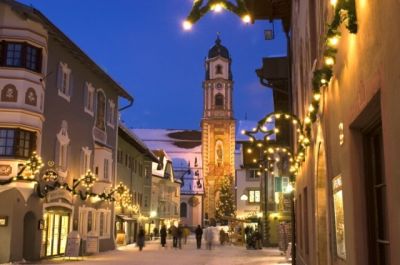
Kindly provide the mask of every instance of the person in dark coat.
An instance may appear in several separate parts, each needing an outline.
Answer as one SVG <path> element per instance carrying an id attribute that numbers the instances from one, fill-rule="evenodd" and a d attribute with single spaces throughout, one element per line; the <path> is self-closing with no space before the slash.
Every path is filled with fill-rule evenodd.
<path id="1" fill-rule="evenodd" d="M 140 227 L 137 240 L 137 244 L 139 248 L 139 249 L 141 252 L 144 246 L 145 238 L 145 232 L 143 228 L 144 227 Z"/>
<path id="2" fill-rule="evenodd" d="M 171 229 L 171 233 L 173 240 L 173 248 L 177 248 L 178 242 L 178 231 L 177 227 L 173 224 L 170 228 Z"/>
<path id="3" fill-rule="evenodd" d="M 183 227 L 180 223 L 178 226 L 177 232 L 178 238 L 178 246 L 180 250 L 182 247 L 183 230 Z"/>
<path id="4" fill-rule="evenodd" d="M 203 230 L 199 224 L 195 231 L 196 237 L 197 249 L 200 249 L 201 247 L 201 242 L 202 238 Z"/>
<path id="5" fill-rule="evenodd" d="M 165 247 L 166 243 L 167 231 L 165 224 L 164 226 L 163 224 L 160 230 L 160 234 L 161 242 L 162 247 Z"/>

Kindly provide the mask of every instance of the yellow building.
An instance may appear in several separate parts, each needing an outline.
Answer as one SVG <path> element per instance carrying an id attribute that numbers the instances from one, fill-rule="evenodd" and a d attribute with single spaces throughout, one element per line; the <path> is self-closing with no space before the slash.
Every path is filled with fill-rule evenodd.
<path id="1" fill-rule="evenodd" d="M 215 211 L 219 195 L 218 196 L 220 181 L 223 176 L 234 176 L 235 172 L 234 162 L 235 140 L 235 121 L 233 115 L 233 108 L 232 104 L 233 98 L 233 85 L 231 69 L 231 60 L 228 49 L 221 45 L 221 41 L 218 36 L 215 44 L 209 51 L 206 61 L 206 79 L 203 84 L 204 94 L 203 118 L 201 123 L 202 131 L 202 145 L 203 167 L 205 179 L 205 201 L 204 216 L 206 220 L 210 220 L 215 217 Z"/>

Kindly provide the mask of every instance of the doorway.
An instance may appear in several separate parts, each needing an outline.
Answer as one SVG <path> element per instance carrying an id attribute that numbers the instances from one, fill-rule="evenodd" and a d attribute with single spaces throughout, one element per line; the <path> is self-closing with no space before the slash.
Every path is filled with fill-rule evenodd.
<path id="1" fill-rule="evenodd" d="M 44 249 L 44 256 L 47 257 L 56 256 L 65 254 L 67 239 L 69 231 L 70 221 L 70 215 L 68 212 L 56 211 L 49 211 L 44 214 L 44 228 L 42 238 L 42 249 Z"/>
<path id="2" fill-rule="evenodd" d="M 386 179 L 384 167 L 384 154 L 383 137 L 381 121 L 380 118 L 378 121 L 371 125 L 368 129 L 363 131 L 365 174 L 366 202 L 367 202 L 367 214 L 370 218 L 367 219 L 368 233 L 369 260 L 371 261 L 370 265 L 390 265 L 390 246 L 387 201 L 387 194 Z"/>
<path id="3" fill-rule="evenodd" d="M 35 244 L 36 223 L 36 218 L 34 214 L 35 213 L 29 212 L 27 213 L 26 213 L 24 218 L 23 237 L 23 258 L 28 261 L 32 261 L 35 260 L 34 248 L 32 244 Z"/>

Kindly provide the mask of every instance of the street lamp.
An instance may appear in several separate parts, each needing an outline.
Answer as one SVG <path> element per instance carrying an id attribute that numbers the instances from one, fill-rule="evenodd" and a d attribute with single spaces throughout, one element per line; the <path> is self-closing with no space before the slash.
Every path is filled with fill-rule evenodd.
<path id="1" fill-rule="evenodd" d="M 248 200 L 248 196 L 246 194 L 242 194 L 240 198 L 241 201 L 247 201 Z"/>

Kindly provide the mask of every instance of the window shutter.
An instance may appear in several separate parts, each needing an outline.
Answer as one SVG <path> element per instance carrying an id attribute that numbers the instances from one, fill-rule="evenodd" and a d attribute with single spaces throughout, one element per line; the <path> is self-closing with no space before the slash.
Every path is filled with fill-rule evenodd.
<path id="1" fill-rule="evenodd" d="M 61 64 L 58 65 L 57 78 L 57 88 L 58 90 L 62 90 L 62 84 L 63 74 L 63 70 Z"/>
<path id="2" fill-rule="evenodd" d="M 69 76 L 69 85 L 68 92 L 68 96 L 72 96 L 74 84 L 74 78 L 72 73 L 70 73 Z"/>

